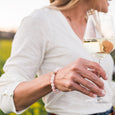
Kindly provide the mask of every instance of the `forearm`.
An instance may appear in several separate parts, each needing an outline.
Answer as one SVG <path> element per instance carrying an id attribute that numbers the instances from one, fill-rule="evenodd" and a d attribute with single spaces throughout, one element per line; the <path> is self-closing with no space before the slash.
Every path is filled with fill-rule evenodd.
<path id="1" fill-rule="evenodd" d="M 31 105 L 42 97 L 49 93 L 50 92 L 51 92 L 50 80 L 52 73 L 49 73 L 42 76 L 39 76 L 39 77 L 31 81 L 23 82 L 19 84 L 16 88 L 14 92 L 14 101 L 17 112 L 18 111 L 22 110 L 26 108 Z"/>

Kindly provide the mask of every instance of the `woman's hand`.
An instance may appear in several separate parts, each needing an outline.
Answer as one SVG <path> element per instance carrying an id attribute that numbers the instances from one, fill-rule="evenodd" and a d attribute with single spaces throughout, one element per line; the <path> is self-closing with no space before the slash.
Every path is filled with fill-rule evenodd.
<path id="1" fill-rule="evenodd" d="M 65 92 L 70 91 L 75 91 L 73 90 L 80 91 L 82 93 L 83 93 L 89 96 L 94 97 L 98 95 L 99 96 L 104 96 L 105 94 L 104 88 L 104 84 L 102 80 L 101 80 L 99 76 L 100 76 L 105 80 L 107 80 L 105 72 L 99 64 L 95 62 L 89 61 L 85 59 L 80 58 L 78 59 L 73 63 L 64 68 L 60 69 L 56 74 L 55 79 L 55 87 L 60 90 Z"/>

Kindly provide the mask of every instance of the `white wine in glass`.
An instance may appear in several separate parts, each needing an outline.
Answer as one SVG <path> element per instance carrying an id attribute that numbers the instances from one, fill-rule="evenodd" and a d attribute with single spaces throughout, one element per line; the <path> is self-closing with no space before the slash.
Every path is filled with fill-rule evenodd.
<path id="1" fill-rule="evenodd" d="M 110 54 L 115 47 L 115 39 L 111 39 L 101 38 L 97 39 L 95 38 L 91 38 L 93 39 L 88 39 L 83 41 L 84 47 L 95 57 L 101 60 L 102 59 L 108 54 Z"/>

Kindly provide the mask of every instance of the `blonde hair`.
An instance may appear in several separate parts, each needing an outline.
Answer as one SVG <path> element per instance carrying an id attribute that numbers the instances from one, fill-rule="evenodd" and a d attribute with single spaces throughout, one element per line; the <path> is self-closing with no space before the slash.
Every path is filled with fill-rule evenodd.
<path id="1" fill-rule="evenodd" d="M 76 4 L 81 0 L 50 0 L 50 8 L 52 8 L 60 10 L 65 10 L 70 9 L 76 6 Z"/>

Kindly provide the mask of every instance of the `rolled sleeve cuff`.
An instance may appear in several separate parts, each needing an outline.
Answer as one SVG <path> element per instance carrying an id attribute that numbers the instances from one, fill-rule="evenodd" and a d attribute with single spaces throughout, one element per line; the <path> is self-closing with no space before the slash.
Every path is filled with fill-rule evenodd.
<path id="1" fill-rule="evenodd" d="M 20 114 L 24 112 L 27 108 L 23 110 L 19 111 L 16 111 L 16 110 L 13 97 L 14 95 L 14 91 L 17 86 L 22 82 L 24 81 L 18 81 L 20 82 L 13 83 L 9 85 L 10 86 L 6 88 L 8 89 L 5 89 L 2 93 L 1 95 L 0 93 L 0 102 L 1 102 L 0 106 L 1 110 L 5 113 L 9 113 L 13 112 L 17 114 Z"/>

